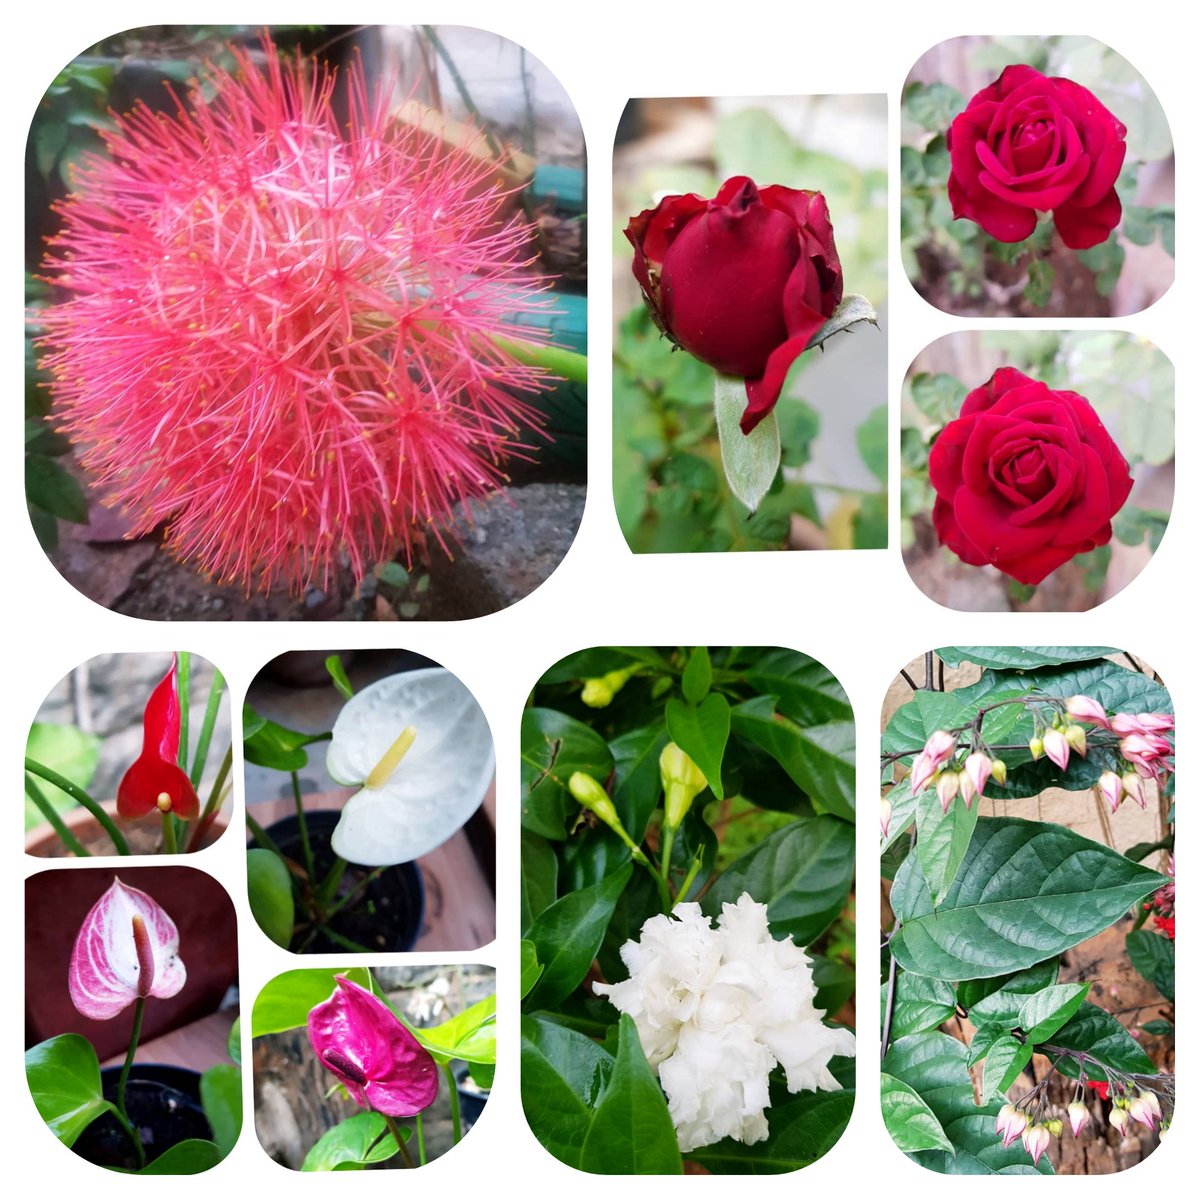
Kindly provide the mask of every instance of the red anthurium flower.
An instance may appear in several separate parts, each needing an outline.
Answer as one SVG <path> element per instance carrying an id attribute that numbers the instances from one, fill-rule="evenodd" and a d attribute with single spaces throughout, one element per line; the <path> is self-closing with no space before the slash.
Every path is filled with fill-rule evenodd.
<path id="1" fill-rule="evenodd" d="M 438 1079 L 435 1061 L 393 1012 L 380 999 L 343 976 L 337 976 L 334 994 L 308 1012 L 309 1038 L 323 1065 L 335 1074 L 358 1105 L 395 1117 L 412 1116 L 428 1107 L 437 1095 Z"/>
<path id="2" fill-rule="evenodd" d="M 81 1014 L 93 1020 L 110 1020 L 135 1001 L 151 996 L 166 999 L 179 993 L 186 981 L 186 968 L 178 956 L 179 934 L 172 919 L 148 894 L 115 880 L 87 914 L 75 941 L 70 962 L 68 981 L 71 1001 Z"/>
<path id="3" fill-rule="evenodd" d="M 199 799 L 187 775 L 178 764 L 181 724 L 181 710 L 178 691 L 176 659 L 174 657 L 168 673 L 153 691 L 145 708 L 143 722 L 144 732 L 142 753 L 124 775 L 118 787 L 117 811 L 124 818 L 140 818 L 154 812 L 172 813 L 185 820 L 193 820 L 199 813 Z"/>

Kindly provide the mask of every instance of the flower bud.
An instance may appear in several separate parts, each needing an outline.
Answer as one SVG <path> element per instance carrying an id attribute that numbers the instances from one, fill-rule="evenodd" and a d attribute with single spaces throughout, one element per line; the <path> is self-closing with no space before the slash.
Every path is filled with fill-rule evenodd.
<path id="1" fill-rule="evenodd" d="M 665 795 L 665 827 L 677 828 L 682 822 L 697 795 L 708 785 L 707 779 L 691 758 L 675 742 L 670 742 L 663 750 L 659 760 L 660 776 Z"/>
<path id="2" fill-rule="evenodd" d="M 623 826 L 612 800 L 602 785 L 590 776 L 583 772 L 576 771 L 569 777 L 568 786 L 570 793 L 579 804 L 593 813 L 614 831 Z"/>
<path id="3" fill-rule="evenodd" d="M 1007 766 L 1005 761 L 1000 758 L 994 758 L 991 763 L 991 776 L 996 783 L 1001 786 L 1005 785 L 1007 778 Z"/>
<path id="4" fill-rule="evenodd" d="M 1158 1097 L 1156 1093 L 1152 1091 L 1144 1091 L 1139 1094 L 1141 1099 L 1143 1099 L 1155 1117 L 1161 1120 L 1162 1116 L 1162 1112 Z"/>
<path id="5" fill-rule="evenodd" d="M 1123 792 L 1136 802 L 1144 811 L 1146 807 L 1146 798 L 1143 780 L 1135 770 L 1127 770 L 1120 778 Z"/>
<path id="6" fill-rule="evenodd" d="M 636 671 L 636 666 L 609 672 L 600 677 L 585 679 L 581 695 L 582 702 L 589 707 L 598 708 L 607 707 Z"/>
<path id="7" fill-rule="evenodd" d="M 1005 1104 L 998 1115 L 996 1125 L 996 1131 L 1003 1139 L 1003 1143 L 1006 1148 L 1014 1141 L 1023 1135 L 1029 1123 L 1029 1117 L 1027 1113 L 1011 1104 Z"/>
<path id="8" fill-rule="evenodd" d="M 886 799 L 882 799 L 880 809 L 880 829 L 882 838 L 886 838 L 892 817 L 893 810 L 891 803 Z"/>
<path id="9" fill-rule="evenodd" d="M 1047 1150 L 1050 1140 L 1050 1133 L 1046 1126 L 1038 1123 L 1033 1123 L 1027 1126 L 1022 1136 L 1023 1145 L 1036 1165 L 1041 1155 Z"/>
<path id="10" fill-rule="evenodd" d="M 1082 1129 L 1090 1123 L 1091 1115 L 1085 1103 L 1079 1099 L 1068 1105 L 1068 1116 L 1073 1134 L 1078 1137 Z"/>
<path id="11" fill-rule="evenodd" d="M 1123 794 L 1123 786 L 1121 777 L 1111 770 L 1106 770 L 1101 775 L 1096 785 L 1099 795 L 1108 805 L 1112 813 L 1116 812 L 1121 802 Z"/>
<path id="12" fill-rule="evenodd" d="M 974 789 L 974 793 L 982 797 L 988 780 L 992 773 L 992 761 L 987 754 L 977 751 L 967 757 L 964 766 L 964 773 L 969 777 Z M 964 799 L 968 799 L 968 808 L 970 801 L 964 794 Z"/>
<path id="13" fill-rule="evenodd" d="M 1108 1121 L 1119 1132 L 1124 1133 L 1129 1121 L 1129 1113 L 1123 1108 L 1114 1105 L 1109 1114 Z"/>
<path id="14" fill-rule="evenodd" d="M 1061 769 L 1065 770 L 1069 760 L 1071 745 L 1063 732 L 1052 728 L 1046 730 L 1042 740 L 1044 750 L 1047 757 Z"/>
<path id="15" fill-rule="evenodd" d="M 1066 701 L 1066 712 L 1077 721 L 1084 721 L 1107 728 L 1109 724 L 1108 714 L 1102 705 L 1092 698 L 1077 694 Z"/>
<path id="16" fill-rule="evenodd" d="M 1073 723 L 1067 725 L 1064 731 L 1064 735 L 1070 747 L 1082 757 L 1086 757 L 1087 751 L 1087 744 L 1086 731 L 1081 725 Z"/>
<path id="17" fill-rule="evenodd" d="M 1061 1119 L 1053 1118 L 1046 1122 L 1046 1128 L 1053 1137 L 1061 1137 L 1063 1126 Z"/>
<path id="18" fill-rule="evenodd" d="M 1148 1093 L 1140 1092 L 1129 1102 L 1128 1114 L 1129 1118 L 1142 1124 L 1148 1129 L 1153 1131 L 1155 1127 L 1155 1114 L 1146 1098 Z"/>
<path id="19" fill-rule="evenodd" d="M 956 737 L 945 730 L 936 730 L 927 740 L 924 751 L 936 767 L 942 765 L 952 757 L 957 745 Z"/>
<path id="20" fill-rule="evenodd" d="M 950 806 L 958 793 L 959 787 L 959 773 L 952 769 L 941 771 L 937 779 L 936 788 L 938 797 L 945 815 L 948 811 Z"/>
<path id="21" fill-rule="evenodd" d="M 1033 736 L 1029 742 L 1029 747 L 1031 755 L 1034 760 L 1040 759 L 1044 752 L 1044 744 L 1043 739 L 1039 736 Z"/>
<path id="22" fill-rule="evenodd" d="M 913 795 L 918 795 L 925 790 L 935 773 L 935 769 L 929 759 L 928 755 L 923 750 L 915 756 L 910 777 L 910 784 Z"/>

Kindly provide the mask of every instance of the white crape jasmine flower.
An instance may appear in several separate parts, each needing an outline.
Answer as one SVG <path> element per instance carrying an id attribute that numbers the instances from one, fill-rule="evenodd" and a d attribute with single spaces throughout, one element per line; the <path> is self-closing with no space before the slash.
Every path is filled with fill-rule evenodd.
<path id="1" fill-rule="evenodd" d="M 847 1029 L 826 1027 L 814 1003 L 816 993 L 809 956 L 788 937 L 775 941 L 768 928 L 766 907 L 744 892 L 735 904 L 725 903 L 715 929 L 696 903 L 678 904 L 670 915 L 657 915 L 644 922 L 639 940 L 626 942 L 619 953 L 631 976 L 616 984 L 594 984 L 594 990 L 633 1018 L 646 1059 L 658 1074 L 683 1152 L 730 1137 L 750 1145 L 768 1137 L 769 1074 L 776 1065 L 784 1067 L 788 1091 L 841 1089 L 828 1067 L 831 1056 L 855 1054 L 854 1034 Z"/>

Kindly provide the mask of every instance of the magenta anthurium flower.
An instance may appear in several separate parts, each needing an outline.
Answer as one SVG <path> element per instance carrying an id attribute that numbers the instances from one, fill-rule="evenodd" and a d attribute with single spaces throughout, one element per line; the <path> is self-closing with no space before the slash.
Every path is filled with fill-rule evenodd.
<path id="1" fill-rule="evenodd" d="M 437 1066 L 431 1056 L 383 1001 L 342 975 L 337 977 L 334 994 L 308 1012 L 308 1029 L 311 1042 L 322 1064 L 335 1074 L 358 1105 L 394 1117 L 412 1116 L 430 1106 L 438 1092 Z"/>
<path id="2" fill-rule="evenodd" d="M 193 820 L 199 813 L 199 800 L 188 776 L 177 763 L 181 733 L 181 712 L 177 676 L 177 659 L 173 657 L 170 669 L 152 693 L 144 711 L 142 753 L 126 772 L 118 786 L 117 809 L 121 817 L 137 819 L 155 812 L 172 813 L 185 820 Z"/>
<path id="3" fill-rule="evenodd" d="M 114 1018 L 130 1004 L 150 996 L 166 999 L 179 993 L 186 981 L 186 968 L 178 955 L 180 934 L 167 912 L 148 895 L 116 879 L 87 914 L 74 943 L 68 977 L 70 1000 L 81 1014 L 96 1021 Z"/>

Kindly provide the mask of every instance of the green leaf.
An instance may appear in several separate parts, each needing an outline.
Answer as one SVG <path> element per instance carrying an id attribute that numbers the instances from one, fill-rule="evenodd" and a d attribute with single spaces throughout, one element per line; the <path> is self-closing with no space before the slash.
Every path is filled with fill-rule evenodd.
<path id="1" fill-rule="evenodd" d="M 241 1049 L 241 1039 L 240 1014 L 235 1020 L 230 1030 L 227 1041 L 227 1053 L 234 1064 L 240 1066 L 242 1060 Z"/>
<path id="2" fill-rule="evenodd" d="M 1173 1002 L 1175 998 L 1175 944 L 1173 940 L 1147 929 L 1131 931 L 1126 937 L 1126 950 L 1133 966 L 1141 975 L 1154 985 L 1165 998 Z"/>
<path id="3" fill-rule="evenodd" d="M 1133 904 L 1163 884 L 1165 878 L 1092 841 L 1061 827 L 1016 819 L 980 818 L 963 863 L 941 906 L 935 912 L 930 893 L 915 856 L 910 856 L 898 871 L 891 902 L 902 925 L 890 942 L 891 952 L 905 969 L 945 979 L 983 978 L 1014 972 L 1065 951 L 1110 926 Z"/>
<path id="4" fill-rule="evenodd" d="M 1145 1052 L 1119 1021 L 1098 1006 L 1085 1002 L 1067 1024 L 1054 1034 L 1051 1044 L 1059 1048 L 1083 1051 L 1095 1058 L 1103 1067 L 1130 1074 L 1153 1074 L 1158 1070 Z M 1068 1056 L 1058 1060 L 1057 1069 L 1063 1074 L 1073 1078 L 1078 1077 L 1080 1070 L 1078 1060 Z M 1098 1066 L 1087 1066 L 1086 1078 L 1100 1080 L 1107 1078 L 1105 1072 Z"/>
<path id="5" fill-rule="evenodd" d="M 948 730 L 962 725 L 968 717 L 965 704 L 954 693 L 922 690 L 915 693 L 912 699 L 896 710 L 888 724 L 881 739 L 881 753 L 886 754 L 907 750 L 917 753 L 923 748 L 931 734 L 938 730 Z M 903 761 L 911 761 L 912 755 L 908 755 Z"/>
<path id="6" fill-rule="evenodd" d="M 612 755 L 602 737 L 588 726 L 564 713 L 544 708 L 529 708 L 522 715 L 521 744 L 522 826 L 531 832 L 553 840 L 564 840 L 579 811 L 579 806 L 567 789 L 570 776 L 578 770 L 604 784 L 613 768 Z"/>
<path id="7" fill-rule="evenodd" d="M 1156 1037 L 1162 1037 L 1170 1035 L 1174 1032 L 1174 1026 L 1171 1021 L 1163 1019 L 1154 1019 L 1143 1024 L 1141 1027 L 1144 1032 Z"/>
<path id="8" fill-rule="evenodd" d="M 940 428 L 958 416 L 968 391 L 965 385 L 958 379 L 947 374 L 919 373 L 912 378 L 910 385 L 911 396 L 915 405 L 934 427 Z"/>
<path id="9" fill-rule="evenodd" d="M 526 1119 L 531 1130 L 546 1150 L 567 1165 L 578 1167 L 584 1142 L 591 1124 L 593 1109 L 613 1070 L 613 1057 L 589 1037 L 568 1028 L 524 1015 L 521 1019 L 521 1096 Z"/>
<path id="10" fill-rule="evenodd" d="M 104 1113 L 116 1110 L 103 1098 L 98 1057 L 90 1042 L 79 1034 L 63 1034 L 27 1049 L 25 1057 L 26 1079 L 38 1113 L 54 1135 L 69 1148 L 85 1128 Z"/>
<path id="11" fill-rule="evenodd" d="M 436 1026 L 423 1027 L 415 1031 L 418 1039 L 425 1048 L 442 1060 L 458 1059 L 467 1062 L 495 1064 L 495 1026 L 496 998 L 493 994 L 471 1005 L 460 1013 Z"/>
<path id="12" fill-rule="evenodd" d="M 25 479 L 26 495 L 29 502 L 57 518 L 80 524 L 86 524 L 88 520 L 88 503 L 82 487 L 68 471 L 52 458 L 29 453 L 25 458 Z"/>
<path id="13" fill-rule="evenodd" d="M 712 665 L 708 649 L 703 645 L 694 649 L 690 655 L 681 680 L 681 687 L 685 700 L 692 705 L 698 705 L 707 695 L 712 685 Z"/>
<path id="14" fill-rule="evenodd" d="M 1052 985 L 1029 997 L 1020 1007 L 1017 1023 L 1025 1033 L 1029 1043 L 1035 1045 L 1045 1042 L 1068 1022 L 1083 1003 L 1091 986 L 1088 982 Z"/>
<path id="15" fill-rule="evenodd" d="M 521 930 L 523 935 L 535 919 L 553 903 L 557 897 L 559 863 L 552 844 L 543 838 L 522 828 L 520 861 L 521 877 Z"/>
<path id="16" fill-rule="evenodd" d="M 701 909 L 712 919 L 721 915 L 723 903 L 735 903 L 743 891 L 768 907 L 768 918 L 774 938 L 791 935 L 798 946 L 810 946 L 838 916 L 846 903 L 854 874 L 854 829 L 847 823 L 829 816 L 797 819 L 768 836 L 726 868 L 704 896 Z"/>
<path id="17" fill-rule="evenodd" d="M 260 848 L 252 848 L 247 851 L 247 880 L 249 904 L 253 915 L 261 930 L 277 945 L 285 949 L 289 947 L 294 927 L 294 899 L 289 871 L 281 858 L 272 851 Z"/>
<path id="18" fill-rule="evenodd" d="M 731 714 L 734 733 L 749 740 L 774 758 L 807 795 L 818 812 L 828 813 L 854 821 L 855 744 L 853 721 L 831 722 L 823 725 L 801 726 L 776 712 L 773 697 L 760 696 L 736 706 Z"/>
<path id="19" fill-rule="evenodd" d="M 872 410 L 865 420 L 857 429 L 856 438 L 860 455 L 868 469 L 882 485 L 886 486 L 888 473 L 888 410 L 886 405 L 881 405 Z"/>
<path id="20" fill-rule="evenodd" d="M 842 1135 L 852 1112 L 855 1094 L 852 1090 L 787 1092 L 780 1082 L 773 1082 L 770 1093 L 771 1103 L 766 1111 L 770 1132 L 766 1141 L 750 1145 L 729 1138 L 689 1152 L 687 1157 L 714 1174 L 759 1175 L 794 1171 L 810 1165 L 829 1151 Z"/>
<path id="21" fill-rule="evenodd" d="M 835 959 L 826 958 L 817 954 L 811 954 L 813 980 L 816 990 L 815 1007 L 823 1013 L 831 1016 L 839 1012 L 855 991 L 856 979 L 854 967 Z"/>
<path id="22" fill-rule="evenodd" d="M 1054 267 L 1048 260 L 1034 258 L 1029 264 L 1027 282 L 1023 292 L 1024 297 L 1032 306 L 1041 308 L 1048 304 L 1053 294 L 1055 275 Z"/>
<path id="23" fill-rule="evenodd" d="M 920 1032 L 936 1028 L 955 1015 L 955 992 L 951 984 L 946 981 L 899 971 L 897 975 L 893 1003 L 891 1038 L 895 1040 Z M 885 983 L 880 989 L 885 1004 L 887 988 Z"/>
<path id="24" fill-rule="evenodd" d="M 277 975 L 262 988 L 255 1000 L 252 1012 L 252 1036 L 257 1037 L 307 1026 L 308 1012 L 316 1005 L 330 998 L 336 987 L 336 976 L 344 975 L 353 982 L 370 991 L 375 991 L 371 973 L 365 968 L 355 967 L 350 969 L 310 968 L 290 970 Z"/>
<path id="25" fill-rule="evenodd" d="M 327 657 L 325 661 L 326 668 L 336 689 L 347 701 L 353 697 L 353 688 L 346 674 L 345 668 L 340 655 L 334 654 Z"/>
<path id="26" fill-rule="evenodd" d="M 527 932 L 528 939 L 534 944 L 538 961 L 544 965 L 544 971 L 527 1000 L 528 1009 L 551 1008 L 568 995 L 582 982 L 600 946 L 617 901 L 630 877 L 633 865 L 628 864 L 593 886 L 570 893 L 551 906 L 534 921 Z"/>
<path id="27" fill-rule="evenodd" d="M 706 778 L 710 788 L 718 800 L 725 798 L 721 777 L 721 767 L 730 730 L 730 705 L 721 693 L 711 693 L 698 705 L 687 704 L 675 698 L 668 699 L 665 710 L 666 726 L 671 739 L 689 755 Z"/>
<path id="28" fill-rule="evenodd" d="M 942 903 L 952 884 L 969 846 L 979 815 L 979 804 L 974 804 L 969 808 L 956 797 L 944 815 L 935 791 L 927 787 L 918 799 L 916 811 L 917 839 L 916 844 L 917 856 L 935 907 Z"/>
<path id="29" fill-rule="evenodd" d="M 806 351 L 820 346 L 834 335 L 850 329 L 853 325 L 864 322 L 877 325 L 877 315 L 873 306 L 865 296 L 848 293 L 841 300 L 830 317 L 809 342 Z"/>
<path id="30" fill-rule="evenodd" d="M 906 834 L 915 817 L 919 797 L 913 795 L 911 785 L 911 773 L 887 791 L 884 798 L 893 806 L 886 837 L 881 837 L 880 850 L 881 855 L 899 839 Z"/>
<path id="31" fill-rule="evenodd" d="M 776 700 L 776 709 L 800 725 L 815 725 L 838 721 L 853 721 L 853 711 L 843 688 L 835 676 L 821 663 L 800 652 L 784 648 L 772 648 L 761 653 L 746 671 L 746 681 L 761 695 L 773 696 Z"/>
<path id="32" fill-rule="evenodd" d="M 302 770 L 309 762 L 304 746 L 331 739 L 331 733 L 308 734 L 285 727 L 258 714 L 248 705 L 243 706 L 243 753 L 246 761 L 255 765 L 287 772 Z"/>
<path id="33" fill-rule="evenodd" d="M 520 996 L 523 1000 L 540 977 L 544 969 L 537 959 L 536 948 L 532 942 L 522 938 L 521 945 L 521 989 Z"/>
<path id="34" fill-rule="evenodd" d="M 579 1166 L 582 1170 L 603 1174 L 682 1174 L 682 1163 L 674 1126 L 661 1089 L 644 1056 L 633 1020 L 627 1013 L 620 1016 L 617 1057 L 610 1078 L 595 1112 L 581 1151 Z"/>
<path id="35" fill-rule="evenodd" d="M 987 1052 L 984 1067 L 981 1091 L 985 1100 L 1003 1096 L 1030 1062 L 1033 1054 L 1033 1046 L 1028 1042 L 1022 1042 L 1010 1033 L 1006 1032 L 991 1045 Z"/>
<path id="36" fill-rule="evenodd" d="M 776 478 L 781 460 L 781 445 L 778 424 L 773 411 L 766 414 L 748 434 L 742 432 L 740 422 L 748 403 L 745 379 L 718 375 L 716 377 L 714 404 L 723 470 L 731 492 L 751 513 L 755 512 Z"/>
<path id="37" fill-rule="evenodd" d="M 1041 667 L 1099 660 L 1119 652 L 1118 648 L 1103 646 L 1033 646 L 1011 647 L 979 646 L 951 646 L 939 648 L 935 653 L 949 666 L 956 667 L 964 661 L 999 670 L 1029 670 Z"/>
<path id="38" fill-rule="evenodd" d="M 929 1108 L 952 1145 L 953 1151 L 929 1150 L 911 1154 L 915 1162 L 941 1174 L 957 1175 L 1016 1174 L 1053 1174 L 1053 1168 L 1045 1156 L 1035 1168 L 1020 1143 L 1005 1148 L 995 1131 L 995 1121 L 1001 1104 L 997 1101 L 977 1107 L 967 1068 L 968 1049 L 958 1040 L 940 1032 L 924 1032 L 895 1041 L 882 1062 L 882 1070 L 909 1086 Z"/>
<path id="39" fill-rule="evenodd" d="M 942 1150 L 953 1153 L 953 1147 L 932 1110 L 910 1086 L 890 1074 L 882 1074 L 881 1079 L 881 1104 L 885 1127 L 899 1149 L 907 1153 L 929 1150 Z"/>
<path id="40" fill-rule="evenodd" d="M 213 1138 L 222 1158 L 228 1155 L 236 1143 L 241 1130 L 243 1113 L 242 1102 L 241 1071 L 234 1065 L 221 1063 L 211 1067 L 202 1073 L 200 1080 L 200 1092 L 202 1107 L 213 1133 Z"/>
<path id="41" fill-rule="evenodd" d="M 142 1176 L 173 1175 L 190 1175 L 205 1172 L 218 1164 L 223 1156 L 216 1144 L 210 1141 L 199 1139 L 187 1139 L 172 1146 L 147 1166 L 135 1173 Z"/>
<path id="42" fill-rule="evenodd" d="M 650 819 L 657 807 L 661 791 L 659 759 L 669 739 L 665 725 L 657 723 L 612 738 L 609 748 L 613 757 L 616 782 L 612 795 L 623 824 L 634 842 L 640 844 Z"/>
<path id="43" fill-rule="evenodd" d="M 1058 977 L 1059 961 L 1057 956 L 1018 972 L 995 977 L 961 982 L 956 989 L 956 1000 L 968 1012 L 975 1025 L 994 1024 L 1009 1028 L 1018 1025 L 1021 1008 L 1027 999 L 1054 984 Z"/>
<path id="44" fill-rule="evenodd" d="M 309 1150 L 300 1169 L 305 1172 L 363 1169 L 367 1163 L 386 1161 L 398 1153 L 398 1146 L 390 1134 L 384 1117 L 377 1112 L 359 1112 L 327 1130 Z"/>
<path id="45" fill-rule="evenodd" d="M 30 728 L 26 744 L 26 756 L 62 775 L 85 790 L 90 786 L 98 759 L 102 739 L 96 735 L 83 732 L 77 726 L 36 721 Z M 60 813 L 75 806 L 76 802 L 59 788 L 40 779 L 37 786 Z M 44 818 L 35 804 L 26 797 L 25 806 L 25 830 L 41 824 Z"/>
<path id="46" fill-rule="evenodd" d="M 926 84 L 915 82 L 907 85 L 903 90 L 902 105 L 905 114 L 930 132 L 943 133 L 948 129 L 953 120 L 965 107 L 965 100 L 961 93 L 951 86 L 943 83 Z"/>

